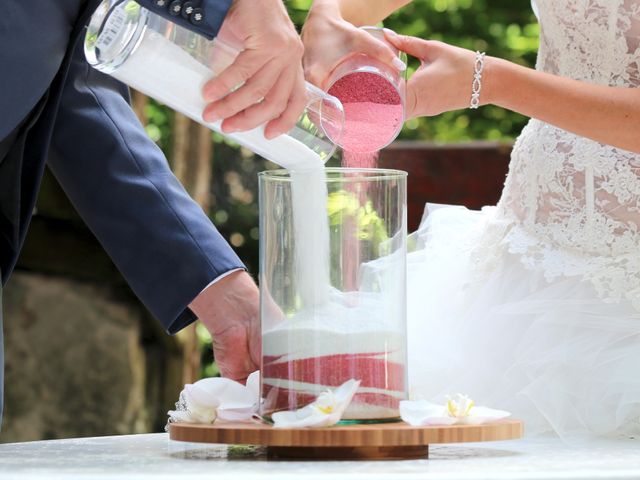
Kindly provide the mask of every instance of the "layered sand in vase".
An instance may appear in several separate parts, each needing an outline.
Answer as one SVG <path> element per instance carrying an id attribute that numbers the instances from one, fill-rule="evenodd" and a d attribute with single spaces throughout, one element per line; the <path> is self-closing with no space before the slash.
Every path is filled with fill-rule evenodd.
<path id="1" fill-rule="evenodd" d="M 302 313 L 263 334 L 263 365 L 262 372 L 265 400 L 265 408 L 287 406 L 291 408 L 299 408 L 310 403 L 322 392 L 340 385 L 347 380 L 353 378 L 362 382 L 343 419 L 380 419 L 397 417 L 399 402 L 405 395 L 405 340 L 404 335 L 382 319 L 384 309 L 375 307 L 379 300 L 372 294 L 357 307 L 338 305 L 339 292 L 332 292 L 333 303 L 309 315 Z"/>

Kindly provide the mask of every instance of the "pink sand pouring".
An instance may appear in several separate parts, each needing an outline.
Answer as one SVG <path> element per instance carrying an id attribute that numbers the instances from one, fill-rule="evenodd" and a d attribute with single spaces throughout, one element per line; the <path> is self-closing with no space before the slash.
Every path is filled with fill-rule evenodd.
<path id="1" fill-rule="evenodd" d="M 343 148 L 342 165 L 349 168 L 377 168 L 378 152 L 393 141 L 401 130 L 404 120 L 405 75 L 394 68 L 365 55 L 356 55 L 346 59 L 335 69 L 329 82 L 328 93 L 340 100 L 344 108 L 345 120 L 342 136 L 337 143 Z M 358 290 L 360 263 L 362 259 L 357 238 L 359 234 L 358 215 L 354 218 L 345 218 L 341 227 L 345 230 L 343 250 L 351 253 L 343 257 L 341 269 L 343 287 L 348 291 Z M 370 34 L 389 45 L 406 64 L 405 56 L 385 41 L 383 29 L 364 27 Z M 359 204 L 366 205 L 367 191 L 346 192 L 356 196 Z"/>
<path id="2" fill-rule="evenodd" d="M 368 156 L 358 155 L 359 163 L 366 159 L 370 162 L 375 158 L 374 154 L 391 143 L 398 136 L 404 121 L 405 73 L 366 55 L 360 54 L 346 58 L 333 72 L 330 79 L 328 93 L 341 100 L 345 113 L 345 123 L 341 138 L 333 139 L 344 151 L 346 157 L 357 154 L 373 154 Z M 385 43 L 397 53 L 400 59 L 406 62 L 406 56 L 386 42 L 382 28 L 364 27 L 367 32 Z M 360 163 L 351 165 L 348 157 L 343 166 L 356 167 L 374 167 L 375 164 L 364 165 Z"/>
<path id="3" fill-rule="evenodd" d="M 363 154 L 377 152 L 395 139 L 401 128 L 404 118 L 404 108 L 401 96 L 395 86 L 384 77 L 376 73 L 366 72 L 354 72 L 346 75 L 335 82 L 329 90 L 329 94 L 334 96 L 342 102 L 345 113 L 345 124 L 342 136 L 341 146 L 346 153 Z"/>

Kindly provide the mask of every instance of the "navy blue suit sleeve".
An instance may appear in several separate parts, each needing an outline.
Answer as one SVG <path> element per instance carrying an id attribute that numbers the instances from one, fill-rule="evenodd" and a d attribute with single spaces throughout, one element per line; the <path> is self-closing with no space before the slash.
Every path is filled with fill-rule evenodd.
<path id="1" fill-rule="evenodd" d="M 202 210 L 189 196 L 171 172 L 162 151 L 150 140 L 127 102 L 128 92 L 124 85 L 90 67 L 85 61 L 81 42 L 75 53 L 61 100 L 61 105 L 53 134 L 49 166 L 79 213 L 94 233 L 139 298 L 163 324 L 169 333 L 175 333 L 195 319 L 187 306 L 210 282 L 230 270 L 245 267 Z"/>
<path id="2" fill-rule="evenodd" d="M 230 7 L 233 0 L 135 0 L 143 7 L 179 25 L 202 35 L 209 39 L 213 39 L 218 33 Z"/>

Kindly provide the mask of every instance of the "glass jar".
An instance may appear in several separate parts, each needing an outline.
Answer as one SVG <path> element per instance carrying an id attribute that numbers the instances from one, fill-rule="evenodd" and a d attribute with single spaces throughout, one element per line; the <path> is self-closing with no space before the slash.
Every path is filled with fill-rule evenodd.
<path id="1" fill-rule="evenodd" d="M 330 75 L 328 93 L 341 101 L 345 114 L 345 126 L 340 137 L 333 140 L 346 151 L 354 153 L 366 153 L 377 152 L 391 143 L 400 133 L 405 117 L 406 71 L 402 72 L 391 66 L 364 54 L 351 55 L 338 65 Z M 375 27 L 361 27 L 371 35 L 388 45 L 405 64 L 407 59 L 405 54 L 385 40 L 384 29 Z"/>
<path id="2" fill-rule="evenodd" d="M 361 385 L 343 419 L 357 421 L 382 421 L 399 418 L 398 405 L 407 396 L 406 344 L 406 172 L 392 170 L 331 168 L 319 171 L 291 172 L 281 170 L 264 172 L 259 175 L 260 203 L 260 272 L 262 351 L 261 415 L 267 420 L 276 411 L 298 409 L 312 402 L 321 392 L 338 386 L 350 379 L 361 380 Z"/>
<path id="3" fill-rule="evenodd" d="M 221 122 L 207 123 L 202 118 L 206 103 L 202 95 L 203 84 L 230 66 L 241 50 L 233 41 L 211 40 L 173 23 L 141 6 L 133 0 L 104 0 L 91 18 L 85 40 L 85 54 L 90 65 L 221 134 Z M 286 168 L 304 167 L 310 163 L 325 163 L 337 149 L 332 139 L 340 139 L 344 120 L 344 113 L 340 102 L 307 82 L 306 88 L 308 101 L 306 110 L 291 131 L 272 140 L 264 139 L 264 125 L 248 132 L 238 132 L 224 135 L 264 157 Z"/>

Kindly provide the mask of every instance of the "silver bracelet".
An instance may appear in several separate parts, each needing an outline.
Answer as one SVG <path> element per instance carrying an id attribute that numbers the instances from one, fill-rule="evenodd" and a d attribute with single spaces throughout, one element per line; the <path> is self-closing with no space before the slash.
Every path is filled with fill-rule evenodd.
<path id="1" fill-rule="evenodd" d="M 470 105 L 470 109 L 477 109 L 480 105 L 480 94 L 482 86 L 481 82 L 484 65 L 485 52 L 476 51 L 476 55 L 474 65 L 474 75 L 472 85 L 472 91 Z"/>

